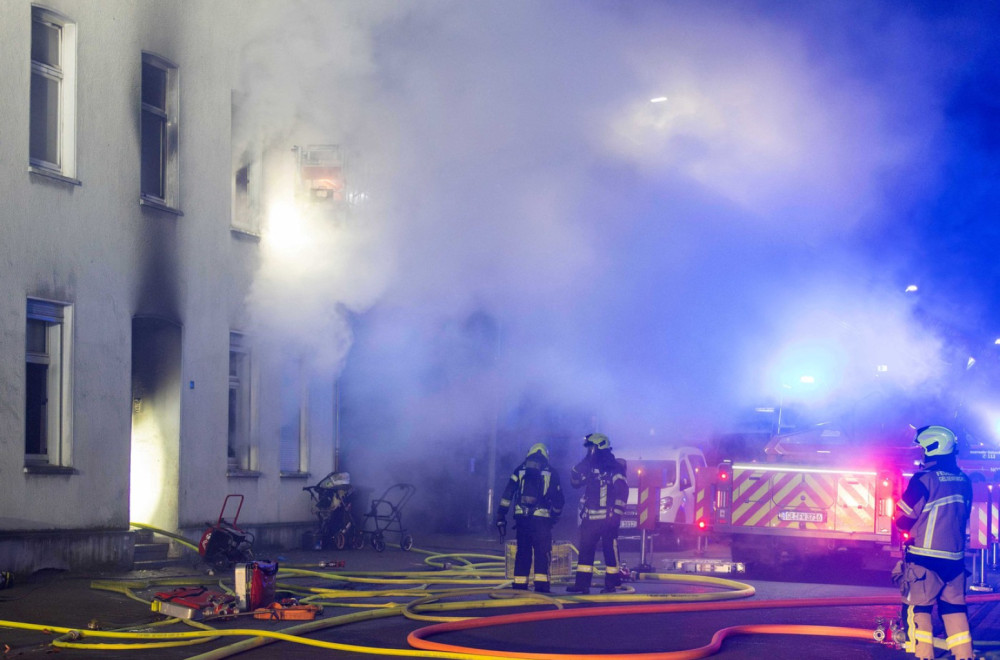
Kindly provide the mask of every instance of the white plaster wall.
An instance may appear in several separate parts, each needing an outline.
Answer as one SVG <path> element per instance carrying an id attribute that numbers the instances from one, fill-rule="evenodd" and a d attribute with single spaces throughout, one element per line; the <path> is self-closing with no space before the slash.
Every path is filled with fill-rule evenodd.
<path id="1" fill-rule="evenodd" d="M 3 137 L 0 141 L 0 293 L 0 483 L 0 530 L 123 529 L 128 523 L 131 398 L 131 323 L 134 315 L 154 315 L 182 326 L 180 446 L 178 488 L 180 526 L 197 526 L 216 517 L 226 493 L 238 492 L 247 496 L 240 523 L 273 523 L 309 520 L 308 499 L 301 491 L 304 481 L 278 478 L 277 402 L 266 386 L 256 393 L 262 476 L 256 479 L 226 478 L 229 331 L 245 327 L 244 302 L 257 257 L 257 242 L 230 232 L 230 99 L 239 51 L 217 19 L 219 12 L 238 10 L 235 2 L 140 2 L 132 0 L 49 0 L 44 5 L 69 17 L 78 24 L 77 177 L 83 185 L 73 186 L 32 175 L 27 172 L 30 15 L 29 0 L 5 0 L 0 3 L 0 74 L 6 90 L 0 97 Z M 26 296 L 40 296 L 74 304 L 73 475 L 26 475 L 23 471 L 24 306 Z M 180 217 L 138 206 L 140 53 L 146 49 L 177 63 L 180 73 Z M 318 383 L 314 389 L 310 427 L 313 483 L 332 466 L 333 405 L 332 383 Z M 272 383 L 274 373 L 258 372 L 262 383 Z"/>

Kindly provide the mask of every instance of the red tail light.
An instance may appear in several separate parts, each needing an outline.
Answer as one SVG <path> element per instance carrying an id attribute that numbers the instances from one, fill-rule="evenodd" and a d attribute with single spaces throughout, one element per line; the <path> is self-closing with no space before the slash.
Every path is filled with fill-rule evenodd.
<path id="1" fill-rule="evenodd" d="M 700 519 L 696 522 L 698 530 L 703 530 L 707 529 L 708 524 L 706 520 L 704 519 Z"/>

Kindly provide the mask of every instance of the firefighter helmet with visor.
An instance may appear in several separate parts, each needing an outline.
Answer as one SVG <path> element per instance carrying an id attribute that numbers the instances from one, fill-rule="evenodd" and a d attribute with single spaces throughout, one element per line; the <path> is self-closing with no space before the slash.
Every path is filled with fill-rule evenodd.
<path id="1" fill-rule="evenodd" d="M 925 456 L 940 456 L 952 454 L 956 451 L 957 441 L 955 434 L 948 428 L 941 426 L 932 425 L 918 429 L 915 438 L 915 442 L 921 446 L 924 451 Z"/>
<path id="2" fill-rule="evenodd" d="M 584 447 L 594 446 L 597 449 L 610 449 L 610 441 L 606 435 L 599 433 L 591 433 L 584 437 Z"/>
<path id="3" fill-rule="evenodd" d="M 537 443 L 532 445 L 525 456 L 530 456 L 536 453 L 541 453 L 547 461 L 549 458 L 549 453 L 547 448 L 545 444 L 541 443 Z"/>

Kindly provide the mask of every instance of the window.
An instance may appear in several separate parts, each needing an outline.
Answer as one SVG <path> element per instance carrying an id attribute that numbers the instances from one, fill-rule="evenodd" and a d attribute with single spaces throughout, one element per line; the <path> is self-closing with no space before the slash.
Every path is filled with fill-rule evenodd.
<path id="1" fill-rule="evenodd" d="M 304 462 L 303 451 L 305 444 L 306 396 L 301 361 L 287 362 L 282 369 L 280 386 L 281 416 L 280 439 L 280 473 L 287 475 L 298 474 L 304 471 Z"/>
<path id="2" fill-rule="evenodd" d="M 229 366 L 228 438 L 228 465 L 230 470 L 247 471 L 255 469 L 255 459 L 251 441 L 250 351 L 245 337 L 238 333 L 230 333 Z"/>
<path id="3" fill-rule="evenodd" d="M 232 229 L 254 235 L 260 235 L 260 195 L 261 169 L 261 155 L 259 151 L 253 148 L 248 148 L 234 164 L 232 211 Z"/>
<path id="4" fill-rule="evenodd" d="M 142 203 L 177 212 L 179 191 L 178 182 L 178 81 L 177 68 L 166 60 L 144 52 L 142 61 L 141 118 L 141 148 L 140 199 Z"/>
<path id="5" fill-rule="evenodd" d="M 692 486 L 692 480 L 687 461 L 681 460 L 680 465 L 681 469 L 680 486 L 682 490 L 686 490 Z"/>
<path id="6" fill-rule="evenodd" d="M 37 7 L 32 7 L 30 103 L 29 118 L 29 166 L 31 171 L 76 183 L 75 152 L 76 48 L 76 26 L 55 12 Z"/>
<path id="7" fill-rule="evenodd" d="M 58 303 L 29 299 L 27 305 L 25 352 L 25 464 L 67 465 L 68 461 L 69 403 L 70 307 Z"/>
<path id="8" fill-rule="evenodd" d="M 232 229 L 243 233 L 260 236 L 262 164 L 263 157 L 260 145 L 242 135 L 240 110 L 243 96 L 234 89 L 231 93 L 231 143 L 233 147 L 233 173 L 232 217 L 231 221 Z"/>

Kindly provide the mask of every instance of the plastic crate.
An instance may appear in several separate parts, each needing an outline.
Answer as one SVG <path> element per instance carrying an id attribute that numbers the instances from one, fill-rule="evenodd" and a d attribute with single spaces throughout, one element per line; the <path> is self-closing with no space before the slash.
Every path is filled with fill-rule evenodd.
<path id="1" fill-rule="evenodd" d="M 571 542 L 554 542 L 552 548 L 552 554 L 549 573 L 550 578 L 570 577 L 573 573 L 574 551 Z M 506 541 L 505 556 L 505 579 L 514 579 L 514 563 L 516 551 L 516 541 Z M 529 580 L 533 578 L 533 565 L 529 576 Z"/>

